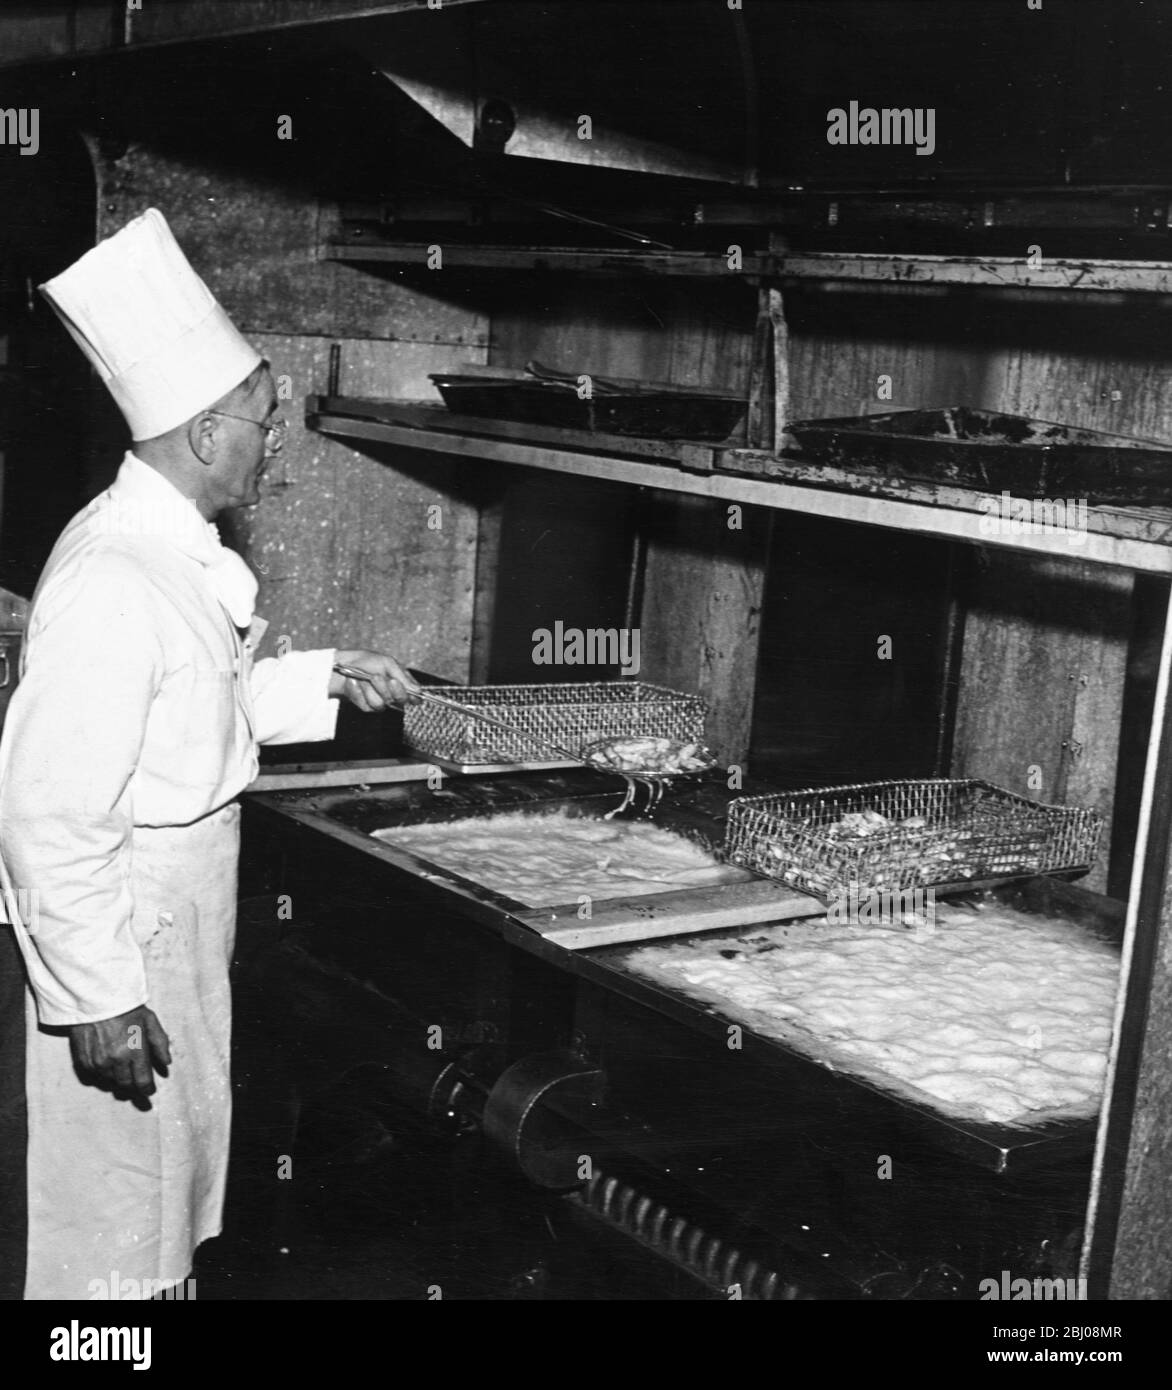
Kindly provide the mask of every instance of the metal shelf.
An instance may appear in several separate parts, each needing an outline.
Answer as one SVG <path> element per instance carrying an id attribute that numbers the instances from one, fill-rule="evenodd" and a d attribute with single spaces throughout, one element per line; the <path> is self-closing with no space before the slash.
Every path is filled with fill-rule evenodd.
<path id="1" fill-rule="evenodd" d="M 1172 575 L 1172 512 L 1088 508 L 1086 538 L 1075 546 L 1067 533 L 1039 532 L 1016 535 L 989 535 L 981 526 L 988 523 L 981 504 L 989 495 L 958 488 L 889 484 L 886 490 L 900 495 L 875 495 L 885 485 L 838 471 L 835 488 L 753 475 L 775 470 L 779 475 L 804 473 L 801 465 L 781 455 L 684 443 L 630 439 L 619 454 L 613 437 L 607 437 L 607 450 L 600 450 L 597 437 L 581 431 L 547 429 L 453 416 L 442 407 L 336 397 L 309 397 L 305 416 L 310 427 L 333 436 L 539 469 L 811 515 L 1039 555 L 1104 564 L 1161 575 Z"/>

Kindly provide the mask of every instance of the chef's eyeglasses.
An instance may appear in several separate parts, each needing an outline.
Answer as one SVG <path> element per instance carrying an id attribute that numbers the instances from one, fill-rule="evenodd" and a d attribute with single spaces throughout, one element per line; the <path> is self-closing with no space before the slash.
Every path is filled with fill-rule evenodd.
<path id="1" fill-rule="evenodd" d="M 210 410 L 205 413 L 221 416 L 252 424 L 262 429 L 265 434 L 265 448 L 268 453 L 275 454 L 280 451 L 286 436 L 288 425 L 285 419 L 279 418 L 268 424 L 253 419 L 218 410 Z"/>

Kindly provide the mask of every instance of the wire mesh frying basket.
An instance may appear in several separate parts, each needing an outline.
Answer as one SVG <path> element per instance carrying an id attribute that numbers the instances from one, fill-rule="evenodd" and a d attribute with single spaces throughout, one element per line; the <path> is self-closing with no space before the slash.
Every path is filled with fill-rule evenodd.
<path id="1" fill-rule="evenodd" d="M 947 883 L 1089 868 L 1095 861 L 1104 818 L 1092 809 L 1039 804 L 975 778 L 884 781 L 737 799 L 731 803 L 726 830 L 726 859 L 826 900 L 845 892 L 898 891 Z"/>
<path id="2" fill-rule="evenodd" d="M 441 693 L 462 704 L 481 709 L 516 726 L 515 736 L 458 712 L 426 703 L 408 705 L 404 718 L 404 738 L 417 753 L 467 765 L 550 760 L 549 748 L 525 734 L 540 735 L 573 751 L 602 739 L 618 737 L 666 737 L 684 742 L 703 741 L 706 708 L 701 698 L 643 682 L 618 682 L 442 687 Z"/>

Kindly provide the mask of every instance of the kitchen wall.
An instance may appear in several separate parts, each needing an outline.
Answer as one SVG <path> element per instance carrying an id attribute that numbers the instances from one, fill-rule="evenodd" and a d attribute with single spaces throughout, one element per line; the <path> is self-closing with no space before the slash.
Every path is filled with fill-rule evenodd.
<path id="1" fill-rule="evenodd" d="M 251 175 L 134 145 L 118 160 L 95 150 L 99 187 L 97 236 L 105 237 L 150 205 L 163 210 L 180 244 L 246 336 L 271 360 L 290 426 L 289 439 L 265 480 L 262 506 L 234 514 L 228 526 L 261 580 L 258 609 L 271 621 L 267 645 L 285 634 L 297 647 L 331 642 L 387 648 L 418 667 L 458 680 L 468 679 L 478 539 L 478 503 L 460 464 L 414 457 L 406 451 L 361 451 L 304 429 L 304 398 L 327 387 L 330 345 L 341 345 L 339 387 L 345 394 L 418 398 L 432 395 L 427 373 L 486 358 L 487 320 L 465 304 L 315 257 L 319 242 L 329 231 L 332 208 Z"/>

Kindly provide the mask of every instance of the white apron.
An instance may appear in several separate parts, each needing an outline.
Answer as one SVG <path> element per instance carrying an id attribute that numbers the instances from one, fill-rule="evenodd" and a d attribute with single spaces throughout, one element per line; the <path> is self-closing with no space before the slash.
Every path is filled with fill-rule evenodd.
<path id="1" fill-rule="evenodd" d="M 230 1011 L 228 972 L 234 941 L 240 810 L 235 803 L 187 827 L 135 830 L 133 837 L 134 934 L 145 959 L 150 1005 L 170 1038 L 172 1063 L 145 1112 L 93 1086 L 81 1086 L 73 1067 L 67 1034 L 40 1030 L 30 995 L 26 1086 L 28 1097 L 29 1250 L 25 1299 L 85 1299 L 106 1296 L 112 1279 L 132 1297 L 148 1297 L 187 1278 L 196 1245 L 219 1233 L 227 1166 L 231 1105 L 229 1069 Z"/>

